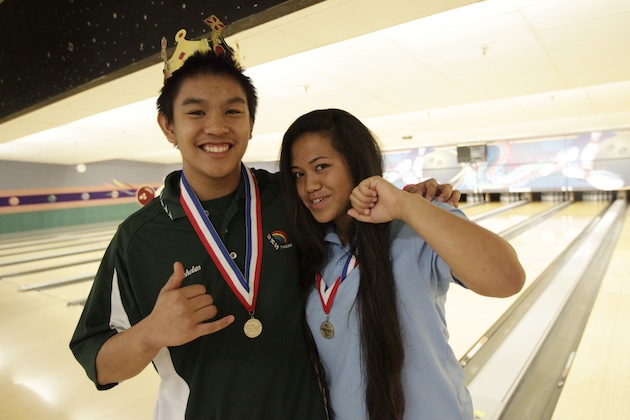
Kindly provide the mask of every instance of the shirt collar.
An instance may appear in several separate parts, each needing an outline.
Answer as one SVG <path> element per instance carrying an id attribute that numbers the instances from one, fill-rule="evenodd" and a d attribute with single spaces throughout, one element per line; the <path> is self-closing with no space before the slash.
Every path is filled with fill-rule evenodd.
<path id="1" fill-rule="evenodd" d="M 336 246 L 340 247 L 345 250 L 351 250 L 350 244 L 343 244 L 340 238 L 336 232 L 335 233 L 334 224 L 330 223 L 327 227 L 325 232 L 324 239 L 327 243 L 336 245 Z"/>
<path id="2" fill-rule="evenodd" d="M 185 212 L 180 203 L 180 180 L 182 171 L 180 170 L 171 173 L 166 177 L 163 190 L 160 195 L 160 202 L 164 210 L 171 220 L 175 220 L 183 217 L 187 217 Z M 236 195 L 236 199 L 240 200 L 245 198 L 244 180 L 241 178 Z"/>

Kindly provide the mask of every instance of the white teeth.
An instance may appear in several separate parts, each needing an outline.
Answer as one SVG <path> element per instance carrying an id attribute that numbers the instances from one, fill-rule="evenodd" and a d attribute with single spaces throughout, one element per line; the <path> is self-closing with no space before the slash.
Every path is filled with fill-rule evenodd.
<path id="1" fill-rule="evenodd" d="M 226 145 L 222 146 L 214 146 L 207 144 L 203 144 L 202 148 L 205 152 L 216 153 L 221 153 L 227 151 L 230 147 Z"/>
<path id="2" fill-rule="evenodd" d="M 316 204 L 324 200 L 321 198 L 320 198 L 318 199 L 313 200 L 313 203 Z"/>

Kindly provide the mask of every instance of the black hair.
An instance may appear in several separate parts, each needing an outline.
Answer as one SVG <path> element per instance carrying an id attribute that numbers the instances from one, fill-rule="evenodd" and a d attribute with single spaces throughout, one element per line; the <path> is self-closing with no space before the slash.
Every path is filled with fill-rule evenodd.
<path id="1" fill-rule="evenodd" d="M 401 419 L 404 412 L 405 400 L 401 377 L 404 355 L 404 349 L 398 311 L 397 296 L 390 255 L 389 236 L 389 223 L 380 224 L 362 223 L 354 220 L 350 236 L 356 238 L 352 244 L 353 250 L 359 261 L 361 277 L 357 301 L 360 316 L 362 355 L 362 360 L 366 376 L 366 401 L 369 419 Z M 290 224 L 299 253 L 302 277 L 301 285 L 305 298 L 313 286 L 316 273 L 321 270 L 327 260 L 327 247 L 323 237 L 329 225 L 318 223 L 300 200 L 292 173 L 291 150 L 296 140 L 306 133 L 318 133 L 329 137 L 332 145 L 345 159 L 355 184 L 370 176 L 382 174 L 382 155 L 376 139 L 372 132 L 354 116 L 345 111 L 336 109 L 315 110 L 298 118 L 289 128 L 283 138 L 280 160 L 280 174 Z"/>
<path id="2" fill-rule="evenodd" d="M 255 119 L 258 101 L 256 90 L 250 78 L 244 74 L 242 67 L 234 61 L 231 55 L 220 55 L 216 54 L 212 51 L 202 52 L 198 51 L 185 60 L 184 64 L 165 80 L 164 85 L 157 100 L 157 106 L 158 112 L 164 114 L 170 124 L 173 122 L 174 102 L 183 82 L 192 77 L 202 74 L 224 75 L 234 78 L 243 89 L 246 95 L 250 117 L 253 123 Z"/>

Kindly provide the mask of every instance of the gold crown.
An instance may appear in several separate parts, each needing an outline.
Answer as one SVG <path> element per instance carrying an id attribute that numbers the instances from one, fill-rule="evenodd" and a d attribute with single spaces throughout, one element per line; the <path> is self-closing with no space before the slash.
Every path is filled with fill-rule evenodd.
<path id="1" fill-rule="evenodd" d="M 211 51 L 218 55 L 227 55 L 231 56 L 235 63 L 239 66 L 239 61 L 235 52 L 226 42 L 222 35 L 223 30 L 227 27 L 214 15 L 212 15 L 202 21 L 212 29 L 210 36 L 196 41 L 190 41 L 185 38 L 187 31 L 184 29 L 180 29 L 175 36 L 176 48 L 170 59 L 167 58 L 167 40 L 163 37 L 161 41 L 161 56 L 164 62 L 164 79 L 168 78 L 183 65 L 186 59 L 198 51 L 202 52 Z"/>

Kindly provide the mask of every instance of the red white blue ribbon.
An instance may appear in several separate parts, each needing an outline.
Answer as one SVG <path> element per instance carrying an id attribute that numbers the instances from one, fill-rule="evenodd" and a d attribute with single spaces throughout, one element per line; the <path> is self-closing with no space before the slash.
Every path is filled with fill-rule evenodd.
<path id="1" fill-rule="evenodd" d="M 242 164 L 241 169 L 245 185 L 246 221 L 246 248 L 245 271 L 244 275 L 232 259 L 216 230 L 210 221 L 197 197 L 187 181 L 183 172 L 180 179 L 180 202 L 197 234 L 222 276 L 249 313 L 253 313 L 255 309 L 260 275 L 262 256 L 262 222 L 260 198 L 260 194 L 257 182 L 251 170 Z"/>
<path id="2" fill-rule="evenodd" d="M 316 284 L 324 312 L 329 316 L 338 287 L 359 263 L 354 255 L 350 253 L 345 263 L 341 276 L 339 276 L 331 287 L 328 287 L 320 272 L 316 274 Z"/>

